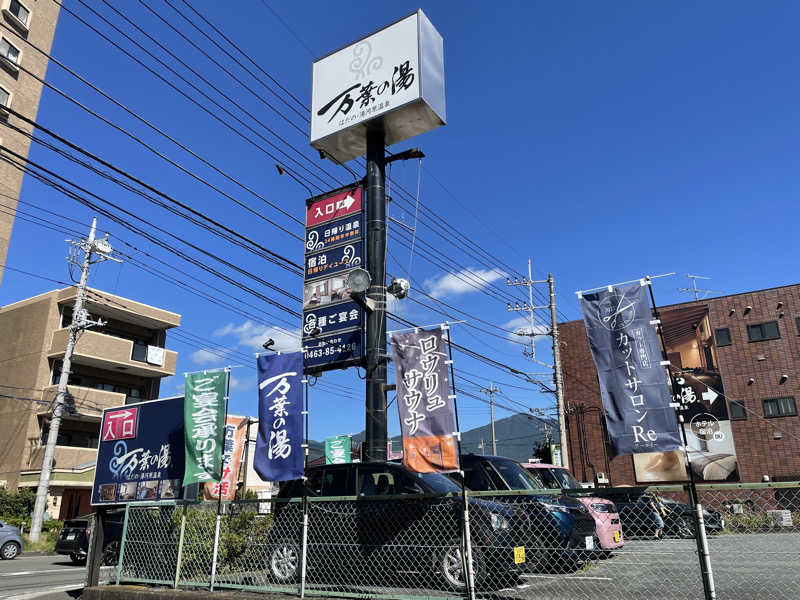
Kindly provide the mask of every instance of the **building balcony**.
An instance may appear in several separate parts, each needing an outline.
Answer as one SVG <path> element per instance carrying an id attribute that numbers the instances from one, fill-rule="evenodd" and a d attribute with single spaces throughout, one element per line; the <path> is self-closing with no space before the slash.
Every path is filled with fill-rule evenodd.
<path id="1" fill-rule="evenodd" d="M 79 411 L 83 413 L 95 413 L 100 414 L 102 407 L 111 407 L 120 406 L 126 404 L 126 394 L 79 386 L 69 385 L 67 389 L 69 394 L 73 397 Z M 55 399 L 58 387 L 57 385 L 52 385 L 44 388 L 42 399 L 51 404 Z"/>
<path id="2" fill-rule="evenodd" d="M 148 352 L 146 346 L 143 353 L 141 346 L 128 339 L 107 335 L 89 330 L 85 330 L 79 336 L 72 359 L 74 363 L 111 371 L 117 371 L 148 378 L 159 378 L 174 375 L 176 371 L 177 352 L 163 349 Z M 68 337 L 68 327 L 53 332 L 53 336 L 48 355 L 50 359 L 63 359 Z M 156 364 L 159 359 L 162 364 Z"/>

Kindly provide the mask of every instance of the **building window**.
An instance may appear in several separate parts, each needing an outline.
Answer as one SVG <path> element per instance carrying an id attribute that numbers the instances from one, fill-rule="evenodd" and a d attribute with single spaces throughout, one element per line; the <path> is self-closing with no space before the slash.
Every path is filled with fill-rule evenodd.
<path id="1" fill-rule="evenodd" d="M 721 328 L 715 330 L 715 340 L 717 346 L 724 346 L 731 345 L 730 328 Z"/>
<path id="2" fill-rule="evenodd" d="M 20 51 L 5 37 L 0 37 L 0 55 L 15 65 L 19 64 Z"/>
<path id="3" fill-rule="evenodd" d="M 773 417 L 795 416 L 797 413 L 796 405 L 794 397 L 783 397 L 779 398 L 775 398 L 765 399 L 761 402 L 763 403 L 764 416 L 768 418 Z"/>
<path id="4" fill-rule="evenodd" d="M 743 420 L 747 419 L 747 414 L 746 410 L 744 406 L 744 402 L 738 401 L 729 401 L 728 405 L 729 409 L 729 416 L 730 420 Z"/>
<path id="5" fill-rule="evenodd" d="M 0 86 L 0 106 L 6 107 L 10 106 L 11 93 L 4 88 Z"/>
<path id="6" fill-rule="evenodd" d="M 747 330 L 749 341 L 753 342 L 780 338 L 780 335 L 777 320 L 763 323 L 751 325 L 747 325 Z"/>
<path id="7" fill-rule="evenodd" d="M 17 0 L 10 0 L 8 11 L 23 25 L 27 28 L 29 24 L 30 11 L 23 4 Z"/>

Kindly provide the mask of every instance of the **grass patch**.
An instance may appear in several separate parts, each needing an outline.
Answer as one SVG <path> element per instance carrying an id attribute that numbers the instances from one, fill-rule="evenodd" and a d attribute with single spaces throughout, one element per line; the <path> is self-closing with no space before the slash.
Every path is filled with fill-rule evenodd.
<path id="1" fill-rule="evenodd" d="M 35 551 L 50 552 L 54 551 L 57 535 L 53 536 L 47 535 L 51 532 L 42 532 L 42 534 L 37 542 L 32 542 L 27 534 L 23 534 L 24 551 Z"/>

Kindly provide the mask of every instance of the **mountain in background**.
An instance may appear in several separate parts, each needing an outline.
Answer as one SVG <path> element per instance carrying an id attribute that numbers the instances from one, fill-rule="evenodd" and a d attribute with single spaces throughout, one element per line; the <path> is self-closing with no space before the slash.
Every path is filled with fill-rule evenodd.
<path id="1" fill-rule="evenodd" d="M 495 421 L 495 429 L 497 444 L 497 454 L 522 462 L 532 457 L 534 446 L 544 442 L 547 436 L 546 432 L 549 428 L 551 443 L 558 443 L 559 435 L 558 422 L 554 419 L 538 417 L 524 414 L 516 414 L 509 417 Z M 462 433 L 462 450 L 465 453 L 492 454 L 491 433 L 491 426 L 487 424 Z M 324 455 L 324 442 L 309 440 L 309 460 L 312 461 Z M 355 450 L 364 439 L 364 431 L 352 435 L 352 445 Z M 394 450 L 399 451 L 402 446 L 400 435 L 391 438 Z"/>

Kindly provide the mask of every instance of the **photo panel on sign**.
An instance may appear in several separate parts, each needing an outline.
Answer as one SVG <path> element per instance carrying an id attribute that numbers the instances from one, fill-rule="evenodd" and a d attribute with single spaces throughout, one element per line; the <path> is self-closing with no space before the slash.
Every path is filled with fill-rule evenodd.
<path id="1" fill-rule="evenodd" d="M 303 309 L 306 310 L 317 308 L 331 304 L 350 300 L 351 296 L 351 290 L 347 282 L 347 278 L 348 272 L 343 272 L 327 278 L 308 281 L 304 284 L 303 303 Z"/>

